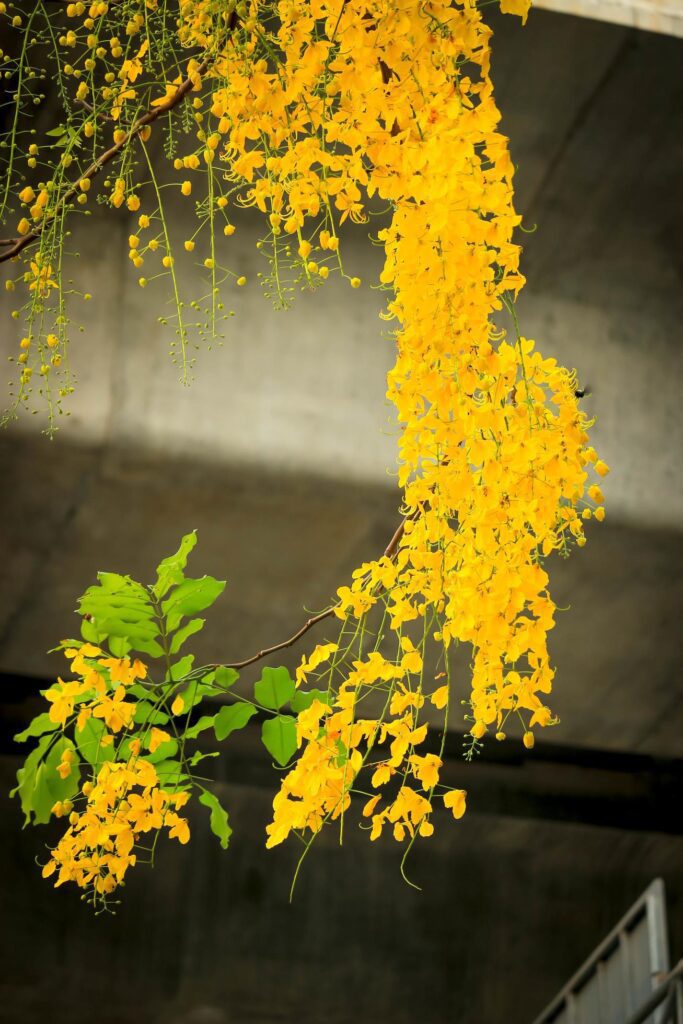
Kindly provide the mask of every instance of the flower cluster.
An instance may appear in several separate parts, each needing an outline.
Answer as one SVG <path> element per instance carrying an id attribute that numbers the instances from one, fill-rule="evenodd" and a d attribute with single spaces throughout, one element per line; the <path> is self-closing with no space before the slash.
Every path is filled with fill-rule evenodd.
<path id="1" fill-rule="evenodd" d="M 138 860 L 141 836 L 167 828 L 169 836 L 185 844 L 189 839 L 189 824 L 176 813 L 189 800 L 189 789 L 179 786 L 179 772 L 169 764 L 160 763 L 157 752 L 162 745 L 173 746 L 170 734 L 152 723 L 166 716 L 149 702 L 150 693 L 140 684 L 147 678 L 147 666 L 137 658 L 109 656 L 100 646 L 86 642 L 63 647 L 75 679 L 67 681 L 60 679 L 43 694 L 50 705 L 47 716 L 57 737 L 72 727 L 76 746 L 63 739 L 59 761 L 51 768 L 68 787 L 69 797 L 58 799 L 49 810 L 56 818 L 67 817 L 69 825 L 43 869 L 44 878 L 57 873 L 56 886 L 70 881 L 87 890 L 94 903 L 102 902 L 123 880 L 126 870 Z M 185 703 L 178 695 L 171 713 L 182 713 Z M 81 766 L 89 767 L 89 778 L 80 786 Z M 155 765 L 147 758 L 154 754 Z"/>
<path id="2" fill-rule="evenodd" d="M 266 225 L 259 247 L 271 262 L 265 289 L 284 307 L 294 286 L 319 287 L 335 272 L 356 289 L 363 283 L 343 266 L 340 226 L 366 223 L 378 199 L 391 213 L 376 232 L 386 257 L 379 284 L 389 293 L 385 317 L 394 327 L 397 355 L 386 393 L 396 410 L 403 528 L 385 555 L 361 566 L 338 594 L 339 638 L 305 657 L 296 676 L 300 687 L 314 679 L 323 685 L 299 710 L 295 736 L 301 752 L 275 799 L 267 845 L 277 845 L 293 831 L 314 837 L 327 820 L 343 820 L 353 791 L 364 792 L 372 839 L 388 824 L 398 842 L 431 835 L 435 795 L 459 819 L 465 810 L 465 793 L 441 783 L 443 739 L 456 694 L 450 655 L 458 643 L 471 649 L 471 683 L 457 694 L 468 706 L 469 755 L 489 732 L 501 739 L 511 715 L 532 747 L 535 729 L 556 721 L 546 701 L 554 679 L 546 642 L 556 614 L 543 558 L 585 544 L 585 520 L 605 518 L 599 479 L 609 471 L 589 443 L 589 421 L 580 409 L 576 374 L 543 355 L 519 330 L 513 301 L 524 284 L 514 232 L 521 220 L 513 203 L 513 169 L 490 77 L 491 33 L 475 0 L 179 0 L 171 32 L 167 0 L 132 0 L 124 5 L 70 3 L 65 12 L 73 26 L 58 42 L 80 56 L 71 69 L 81 113 L 72 115 L 59 166 L 51 181 L 18 193 L 25 212 L 16 230 L 21 237 L 36 236 L 40 249 L 29 272 L 34 303 L 51 299 L 54 260 L 45 249 L 67 207 L 87 204 L 103 134 L 116 169 L 104 180 L 104 202 L 139 213 L 128 242 L 131 263 L 169 276 L 178 299 L 175 259 L 160 187 L 146 143 L 157 117 L 182 107 L 185 131 L 166 140 L 177 178 L 168 188 L 196 205 L 198 231 L 182 245 L 188 255 L 204 241 L 209 321 L 215 325 L 222 288 L 247 283 L 243 274 L 228 268 L 216 242 L 235 233 L 230 204 L 258 209 Z M 86 709 L 114 735 L 130 726 L 129 684 L 100 658 L 109 682 Z M 83 696 L 82 683 L 58 684 L 50 712 L 63 722 Z M 501 10 L 526 17 L 530 0 L 501 0 Z M 149 180 L 140 187 L 133 145 L 139 141 Z M 428 719 L 440 718 L 442 742 L 429 750 Z M 187 337 L 179 298 L 176 335 L 184 361 Z M 44 366 L 61 353 L 62 325 L 53 357 L 39 341 Z M 28 331 L 22 382 L 35 341 Z M 149 747 L 166 739 L 150 732 Z"/>
<path id="3" fill-rule="evenodd" d="M 74 810 L 72 801 L 58 802 L 52 809 L 57 818 L 68 814 L 69 827 L 54 849 L 42 872 L 44 878 L 57 873 L 56 886 L 72 881 L 82 888 L 91 891 L 93 900 L 109 895 L 123 881 L 127 869 L 136 863 L 141 837 L 145 834 L 167 828 L 169 836 L 184 844 L 190 840 L 189 825 L 176 813 L 189 799 L 188 791 L 168 792 L 162 789 L 155 766 L 143 757 L 132 756 L 127 762 L 112 761 L 103 764 L 94 782 L 88 780 L 81 789 L 86 803 L 82 810 Z"/>

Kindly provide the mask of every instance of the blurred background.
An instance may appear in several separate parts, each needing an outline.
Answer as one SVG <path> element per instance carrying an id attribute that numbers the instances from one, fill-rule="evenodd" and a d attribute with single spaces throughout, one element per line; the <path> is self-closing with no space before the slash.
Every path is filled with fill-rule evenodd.
<path id="1" fill-rule="evenodd" d="M 191 387 L 182 387 L 167 353 L 171 329 L 156 322 L 164 296 L 151 285 L 142 291 L 127 258 L 128 215 L 79 221 L 73 274 L 94 299 L 83 307 L 85 333 L 71 346 L 78 386 L 58 435 L 50 442 L 30 416 L 1 434 L 0 727 L 0 1022 L 219 1024 L 253 1021 L 529 1024 L 654 877 L 665 881 L 671 963 L 683 954 L 683 707 L 681 678 L 683 583 L 683 419 L 681 412 L 683 293 L 683 4 L 678 0 L 546 0 L 525 26 L 491 11 L 496 92 L 516 165 L 517 208 L 524 215 L 526 288 L 518 304 L 523 333 L 579 373 L 586 410 L 597 417 L 593 441 L 612 471 L 605 483 L 607 520 L 590 530 L 588 546 L 550 564 L 552 595 L 563 612 L 550 639 L 557 672 L 552 703 L 562 721 L 529 753 L 514 735 L 469 766 L 460 759 L 462 723 L 456 722 L 447 749 L 449 778 L 469 791 L 469 811 L 460 823 L 444 816 L 430 842 L 418 845 L 409 870 L 418 892 L 401 879 L 397 843 L 373 843 L 358 828 L 319 837 L 305 862 L 290 906 L 289 889 L 298 849 L 263 849 L 277 777 L 250 728 L 213 763 L 234 831 L 229 851 L 221 851 L 202 814 L 191 815 L 191 844 L 163 843 L 155 870 L 132 871 L 118 915 L 95 918 L 74 891 L 52 890 L 35 863 L 52 835 L 50 828 L 21 830 L 20 807 L 6 797 L 23 752 L 11 740 L 34 712 L 37 691 L 63 669 L 50 647 L 76 631 L 75 600 L 103 568 L 149 579 L 156 564 L 194 527 L 200 538 L 190 568 L 229 580 L 195 647 L 201 661 L 238 660 L 291 635 L 311 612 L 320 610 L 358 564 L 384 548 L 398 523 L 394 423 L 383 393 L 393 345 L 379 314 L 384 296 L 373 289 L 382 260 L 360 227 L 345 239 L 345 268 L 364 280 L 360 291 L 332 279 L 317 295 L 301 294 L 290 311 L 276 314 L 259 291 L 258 225 L 245 214 L 230 241 L 232 263 L 250 282 L 224 296 L 231 318 L 224 345 L 198 351 Z M 181 269 L 188 297 L 204 288 L 189 256 Z M 17 349 L 12 322 L 3 314 L 0 341 L 9 354 Z M 186 201 L 173 211 L 178 238 L 193 215 Z M 297 648 L 273 663 L 297 664 Z"/>

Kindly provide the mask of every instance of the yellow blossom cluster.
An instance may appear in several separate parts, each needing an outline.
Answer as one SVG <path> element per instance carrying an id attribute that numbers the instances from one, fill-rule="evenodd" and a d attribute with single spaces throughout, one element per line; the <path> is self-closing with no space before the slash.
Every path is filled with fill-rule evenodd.
<path id="1" fill-rule="evenodd" d="M 377 195 L 392 205 L 392 222 L 378 234 L 387 255 L 380 282 L 394 291 L 386 316 L 396 322 L 397 363 L 389 375 L 389 394 L 400 420 L 399 481 L 404 490 L 405 529 L 396 553 L 361 567 L 350 587 L 340 587 L 337 614 L 346 623 L 363 620 L 377 604 L 385 607 L 391 629 L 400 633 L 411 621 L 428 620 L 437 644 L 468 643 L 472 648 L 471 707 L 475 740 L 494 727 L 499 735 L 510 712 L 521 716 L 527 730 L 554 720 L 543 700 L 554 679 L 546 645 L 555 611 L 541 557 L 585 542 L 582 523 L 603 496 L 595 484 L 586 492 L 589 468 L 606 471 L 588 442 L 588 421 L 578 408 L 575 375 L 542 354 L 514 328 L 511 342 L 495 320 L 524 284 L 512 231 L 521 221 L 513 206 L 512 166 L 490 80 L 490 32 L 475 4 L 404 0 L 342 5 L 315 0 L 305 4 L 279 3 L 279 63 L 222 61 L 219 72 L 227 84 L 213 92 L 213 108 L 233 175 L 254 182 L 247 199 L 268 215 L 275 240 L 281 231 L 299 236 L 298 254 L 306 268 L 327 257 L 336 219 L 365 220 L 364 197 Z M 394 661 L 377 652 L 330 683 L 329 721 L 347 713 L 364 688 L 392 680 L 387 716 L 374 722 L 381 741 L 392 737 L 388 772 L 416 778 L 430 791 L 438 781 L 438 764 L 430 761 L 430 786 L 412 751 L 425 738 L 427 726 L 418 724 L 422 688 L 403 689 L 405 637 Z M 310 784 L 308 764 L 330 763 L 325 721 L 276 797 L 270 842 L 283 835 L 294 820 L 320 822 L 323 808 L 334 818 L 342 811 L 357 770 L 353 764 L 334 808 Z M 404 782 L 388 808 L 374 816 L 373 836 L 390 820 L 398 840 L 428 822 L 429 801 L 410 797 Z M 257 22 L 259 3 L 249 6 L 252 22 Z M 292 814 L 291 792 L 302 802 Z"/>
<path id="2" fill-rule="evenodd" d="M 80 887 L 93 892 L 95 899 L 108 895 L 123 882 L 127 869 L 136 863 L 137 855 L 135 851 L 143 834 L 167 828 L 169 836 L 184 844 L 190 840 L 189 825 L 176 813 L 189 799 L 188 791 L 168 792 L 161 789 L 155 766 L 142 757 L 133 756 L 126 762 L 104 762 L 94 782 L 87 781 L 81 789 L 86 801 L 83 810 L 71 810 L 71 801 L 55 804 L 52 812 L 59 817 L 68 813 L 69 827 L 54 849 L 42 872 L 44 878 L 57 874 L 55 886 L 71 881 Z"/>
<path id="3" fill-rule="evenodd" d="M 64 648 L 74 680 L 59 680 L 43 693 L 49 704 L 48 718 L 64 735 L 68 726 L 73 726 L 76 743 L 90 770 L 90 777 L 68 799 L 56 801 L 50 811 L 56 817 L 68 817 L 69 825 L 42 870 L 45 878 L 57 873 L 56 886 L 70 881 L 87 890 L 96 905 L 122 883 L 128 867 L 136 863 L 141 836 L 167 828 L 169 836 L 185 844 L 190 838 L 188 822 L 176 813 L 191 796 L 167 770 L 161 778 L 158 769 L 144 754 L 145 748 L 151 755 L 172 737 L 164 730 L 152 724 L 154 711 L 148 700 L 141 705 L 136 687 L 147 677 L 147 666 L 137 658 L 109 656 L 101 647 L 88 642 Z M 63 781 L 81 771 L 75 747 L 66 745 L 54 770 Z M 144 708 L 140 731 L 131 735 L 137 708 Z M 184 701 L 177 695 L 171 711 L 174 715 L 184 711 Z"/>

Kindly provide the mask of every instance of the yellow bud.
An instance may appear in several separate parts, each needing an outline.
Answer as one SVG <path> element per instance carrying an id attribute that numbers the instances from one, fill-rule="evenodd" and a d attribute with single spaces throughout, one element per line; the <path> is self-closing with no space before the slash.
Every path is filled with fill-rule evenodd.
<path id="1" fill-rule="evenodd" d="M 214 260 L 211 258 L 206 258 L 204 261 L 204 266 L 208 269 L 212 269 L 214 266 Z"/>
<path id="2" fill-rule="evenodd" d="M 359 288 L 361 284 L 361 280 L 357 277 L 354 277 L 350 279 L 350 286 L 356 289 Z"/>
<path id="3" fill-rule="evenodd" d="M 184 247 L 186 251 L 191 252 L 194 250 L 195 246 L 195 242 L 191 240 L 186 240 L 184 243 Z"/>
<path id="4" fill-rule="evenodd" d="M 217 207 L 221 209 L 224 209 L 228 204 L 228 199 L 225 197 L 221 196 L 217 201 Z"/>
<path id="5" fill-rule="evenodd" d="M 306 259 L 312 250 L 312 247 L 308 241 L 303 240 L 300 245 L 298 249 L 298 254 L 303 258 L 301 259 Z"/>
<path id="6" fill-rule="evenodd" d="M 22 218 L 19 223 L 17 229 L 19 235 L 24 235 L 28 234 L 31 229 L 31 226 L 29 222 L 26 218 Z"/>
<path id="7" fill-rule="evenodd" d="M 597 473 L 602 477 L 606 476 L 610 471 L 609 467 L 603 460 L 598 460 L 595 464 L 594 468 Z"/>
<path id="8" fill-rule="evenodd" d="M 241 276 L 237 278 L 236 284 L 241 287 L 245 285 L 247 281 L 246 277 L 245 276 Z"/>
<path id="9" fill-rule="evenodd" d="M 329 269 L 327 266 L 323 266 L 319 268 L 319 274 L 321 278 L 326 279 L 328 278 L 329 274 Z"/>
<path id="10" fill-rule="evenodd" d="M 27 205 L 31 203 L 35 198 L 35 193 L 32 187 L 26 186 L 19 194 L 19 198 L 21 202 Z"/>
<path id="11" fill-rule="evenodd" d="M 134 250 L 138 248 L 140 243 L 139 237 L 131 233 L 128 240 L 129 246 L 130 249 Z"/>
<path id="12" fill-rule="evenodd" d="M 535 739 L 534 734 L 530 731 L 526 731 L 523 736 L 523 742 L 524 746 L 528 749 L 532 749 L 535 743 Z"/>
<path id="13" fill-rule="evenodd" d="M 48 347 L 53 348 L 57 346 L 59 341 L 58 337 L 53 333 L 48 334 L 46 339 Z"/>
<path id="14" fill-rule="evenodd" d="M 138 218 L 138 224 L 141 229 L 149 228 L 150 223 L 150 219 L 147 215 L 143 214 Z"/>
<path id="15" fill-rule="evenodd" d="M 84 178 L 79 181 L 79 187 L 81 191 L 85 193 L 89 191 L 91 187 L 91 182 L 89 178 Z"/>
<path id="16" fill-rule="evenodd" d="M 484 736 L 486 732 L 486 727 L 484 723 L 480 721 L 476 721 L 470 730 L 471 735 L 478 740 Z"/>
<path id="17" fill-rule="evenodd" d="M 224 227 L 223 231 L 224 235 L 229 236 L 233 235 L 236 229 L 234 225 L 229 224 Z"/>
<path id="18" fill-rule="evenodd" d="M 500 731 L 496 732 L 495 737 L 497 741 L 503 741 L 506 739 L 506 735 L 503 731 Z"/>
<path id="19" fill-rule="evenodd" d="M 129 211 L 134 212 L 138 210 L 140 206 L 140 199 L 135 195 L 129 197 L 126 204 Z"/>
<path id="20" fill-rule="evenodd" d="M 171 706 L 171 710 L 174 715 L 178 715 L 183 713 L 185 709 L 184 701 L 181 695 L 177 695 L 174 700 Z"/>
<path id="21" fill-rule="evenodd" d="M 142 288 L 146 287 L 147 283 L 147 279 L 143 277 L 140 277 L 138 281 L 139 286 Z"/>
<path id="22" fill-rule="evenodd" d="M 188 180 L 184 180 L 181 186 L 181 191 L 184 196 L 190 196 L 192 189 L 192 183 Z"/>
<path id="23" fill-rule="evenodd" d="M 604 521 L 605 517 L 605 508 L 602 506 L 598 506 L 594 511 L 594 518 L 600 522 Z"/>
<path id="24" fill-rule="evenodd" d="M 113 140 L 117 145 L 123 142 L 126 138 L 126 131 L 120 128 L 116 128 L 113 133 Z"/>
<path id="25" fill-rule="evenodd" d="M 167 255 L 162 258 L 162 265 L 166 268 L 171 268 L 174 262 L 173 257 Z"/>

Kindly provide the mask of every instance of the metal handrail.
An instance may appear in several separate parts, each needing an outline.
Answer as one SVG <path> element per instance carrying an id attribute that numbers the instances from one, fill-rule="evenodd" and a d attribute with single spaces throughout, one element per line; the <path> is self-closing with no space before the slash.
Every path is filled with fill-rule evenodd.
<path id="1" fill-rule="evenodd" d="M 668 1012 L 673 1004 L 674 997 L 680 994 L 680 989 L 683 978 L 683 959 L 681 959 L 676 966 L 662 981 L 660 985 L 649 998 L 624 1024 L 643 1024 L 651 1014 L 655 1010 L 666 1000 L 666 1004 L 659 1018 L 662 1024 L 666 1024 Z M 680 1020 L 675 1024 L 683 1024 Z"/>
<path id="2" fill-rule="evenodd" d="M 619 944 L 621 936 L 630 929 L 637 920 L 648 913 L 656 902 L 664 903 L 664 885 L 662 880 L 658 878 L 653 881 L 612 930 L 603 940 L 555 997 L 535 1019 L 533 1024 L 547 1024 L 554 1019 L 564 1004 L 570 1004 L 575 994 L 595 971 L 600 961 Z M 653 944 L 650 951 L 652 965 L 655 972 L 666 972 L 669 966 L 665 925 L 662 921 L 662 934 L 652 937 Z M 643 1016 L 640 1021 L 647 1019 Z"/>

